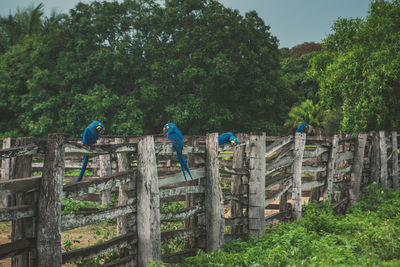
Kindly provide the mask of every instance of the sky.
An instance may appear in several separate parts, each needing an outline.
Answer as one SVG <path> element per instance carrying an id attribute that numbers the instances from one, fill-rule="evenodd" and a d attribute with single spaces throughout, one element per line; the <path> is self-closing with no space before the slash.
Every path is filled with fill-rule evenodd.
<path id="1" fill-rule="evenodd" d="M 280 44 L 280 48 L 285 47 L 290 48 L 298 44 L 306 42 L 320 42 L 329 34 L 334 21 L 339 17 L 346 18 L 353 18 L 357 17 L 364 18 L 367 14 L 370 0 L 219 0 L 224 6 L 239 10 L 242 15 L 249 11 L 255 10 L 264 21 L 265 24 L 271 27 L 271 33 L 278 38 Z M 0 0 L 0 15 L 3 16 L 15 13 L 18 7 L 28 7 L 31 3 L 35 6 L 40 3 L 44 3 L 45 15 L 49 15 L 53 9 L 59 12 L 66 13 L 77 4 L 80 0 Z M 81 0 L 81 2 L 89 3 L 93 0 Z"/>

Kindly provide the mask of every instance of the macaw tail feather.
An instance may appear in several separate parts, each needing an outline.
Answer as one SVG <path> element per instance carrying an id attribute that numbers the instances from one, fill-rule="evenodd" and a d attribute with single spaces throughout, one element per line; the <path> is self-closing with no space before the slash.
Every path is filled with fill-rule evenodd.
<path id="1" fill-rule="evenodd" d="M 82 166 L 81 171 L 76 181 L 76 182 L 80 182 L 85 172 L 87 165 L 89 157 L 90 156 L 86 156 L 85 154 L 84 159 Z"/>
<path id="2" fill-rule="evenodd" d="M 191 180 L 193 180 L 193 178 L 188 167 L 185 159 L 182 153 L 180 152 L 181 153 L 176 153 L 178 154 L 178 158 L 181 165 L 182 170 L 183 174 L 185 169 L 186 170 L 190 176 Z M 185 179 L 186 181 L 186 177 L 185 175 Z"/>

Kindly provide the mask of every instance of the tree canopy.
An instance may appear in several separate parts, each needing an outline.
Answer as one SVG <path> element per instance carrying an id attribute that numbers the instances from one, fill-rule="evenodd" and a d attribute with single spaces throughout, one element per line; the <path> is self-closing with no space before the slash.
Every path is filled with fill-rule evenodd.
<path id="1" fill-rule="evenodd" d="M 0 113 L 0 130 L 3 134 L 40 136 L 50 132 L 65 132 L 77 137 L 92 120 L 101 120 L 106 126 L 109 134 L 139 134 L 160 132 L 164 123 L 171 121 L 177 124 L 186 134 L 200 134 L 208 131 L 254 131 L 263 130 L 275 135 L 283 130 L 282 123 L 289 109 L 286 101 L 293 94 L 281 79 L 280 58 L 277 38 L 271 35 L 270 30 L 254 11 L 241 16 L 238 11 L 227 8 L 215 0 L 168 0 L 163 7 L 153 0 L 126 0 L 122 2 L 93 2 L 89 4 L 80 3 L 67 14 L 43 18 L 42 6 L 36 7 L 40 19 L 34 22 L 43 30 L 19 34 L 16 42 L 7 42 L 0 57 Z M 0 32 L 3 39 L 10 39 L 15 28 L 9 29 L 7 23 L 0 23 Z"/>

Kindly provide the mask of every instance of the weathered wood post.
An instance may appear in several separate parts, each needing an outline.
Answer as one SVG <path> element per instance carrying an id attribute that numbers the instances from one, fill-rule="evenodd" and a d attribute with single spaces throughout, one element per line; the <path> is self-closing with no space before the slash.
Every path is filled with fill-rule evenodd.
<path id="1" fill-rule="evenodd" d="M 146 136 L 138 142 L 138 173 L 139 175 L 137 181 L 137 222 L 138 244 L 138 267 L 145 266 L 152 261 L 157 261 L 161 260 L 161 241 L 160 218 L 160 205 L 158 183 L 157 167 L 154 144 L 154 138 L 151 136 Z"/>
<path id="2" fill-rule="evenodd" d="M 249 167 L 250 171 L 249 184 L 249 210 L 248 214 L 249 220 L 249 234 L 252 235 L 261 236 L 264 234 L 265 220 L 265 185 L 266 163 L 265 157 L 266 147 L 266 137 L 265 133 L 250 134 L 250 156 Z"/>
<path id="3" fill-rule="evenodd" d="M 34 218 L 28 218 L 12 221 L 12 241 L 15 241 L 27 238 L 35 238 L 35 222 Z M 11 179 L 23 178 L 32 176 L 32 156 L 22 156 L 18 157 L 12 158 L 11 163 L 10 173 Z M 19 255 L 12 258 L 12 267 L 32 266 L 36 264 L 36 250 L 32 250 L 29 252 L 24 252 Z M 30 205 L 35 205 L 37 193 L 18 193 L 13 196 L 11 201 L 13 206 Z M 25 137 L 17 138 L 15 145 L 18 146 L 25 146 L 33 143 L 33 138 Z"/>
<path id="4" fill-rule="evenodd" d="M 380 153 L 380 167 L 381 165 L 380 177 L 383 189 L 388 187 L 388 181 L 387 183 L 388 178 L 387 159 L 387 148 L 385 136 L 385 131 L 379 131 L 379 135 Z"/>
<path id="5" fill-rule="evenodd" d="M 240 200 L 241 200 L 240 188 L 242 184 L 242 175 L 232 175 L 231 190 L 232 195 L 236 197 L 240 201 L 231 200 L 231 218 L 238 217 L 243 217 L 243 208 Z M 241 169 L 244 168 L 245 160 L 245 146 L 242 145 L 234 147 L 233 156 L 233 169 L 237 168 Z M 244 230 L 242 226 L 232 225 L 231 230 L 231 234 L 243 234 L 243 230 Z M 239 132 L 236 136 L 241 143 L 245 140 L 245 135 Z"/>
<path id="6" fill-rule="evenodd" d="M 1 180 L 9 180 L 10 178 L 11 165 L 11 161 L 8 157 L 7 159 L 2 160 L 1 169 Z M 8 206 L 8 196 L 0 196 L 0 208 L 7 208 Z M 3 139 L 3 149 L 10 148 L 11 148 L 12 137 L 8 137 Z"/>
<path id="7" fill-rule="evenodd" d="M 129 170 L 130 166 L 128 154 L 126 153 L 119 153 L 117 154 L 118 164 L 118 171 L 121 172 Z M 124 206 L 128 204 L 128 196 L 129 184 L 124 184 L 119 187 L 119 191 L 118 204 L 120 206 Z M 128 217 L 126 216 L 122 216 L 117 218 L 117 234 L 119 235 L 123 235 L 127 233 L 128 231 Z M 116 144 L 120 144 L 125 142 L 125 138 L 116 138 L 115 141 Z M 121 249 L 119 253 L 124 255 L 122 256 L 127 256 L 128 254 L 128 250 L 126 249 Z"/>
<path id="8" fill-rule="evenodd" d="M 224 205 L 219 173 L 218 148 L 218 133 L 211 133 L 206 135 L 206 179 L 205 198 L 206 220 L 206 248 L 207 252 L 211 252 L 217 249 L 222 249 L 224 242 L 224 229 L 225 225 L 224 216 Z"/>
<path id="9" fill-rule="evenodd" d="M 336 157 L 338 146 L 338 142 L 339 138 L 338 135 L 334 135 L 333 138 L 332 142 L 331 149 L 328 161 L 327 176 L 326 188 L 325 189 L 323 199 L 324 197 L 324 201 L 332 201 L 333 187 L 333 178 L 335 170 L 335 165 Z"/>
<path id="10" fill-rule="evenodd" d="M 64 165 L 64 153 L 65 136 L 61 134 L 49 134 L 48 137 L 42 177 L 39 198 L 37 218 L 37 252 L 38 262 L 37 266 L 45 266 L 62 267 L 61 239 L 61 204 L 63 184 L 65 166 Z"/>
<path id="11" fill-rule="evenodd" d="M 392 169 L 393 189 L 396 190 L 398 189 L 399 183 L 399 177 L 398 170 L 399 172 L 398 163 L 398 149 L 397 136 L 397 132 L 393 131 L 392 134 Z"/>
<path id="12" fill-rule="evenodd" d="M 360 190 L 361 181 L 363 169 L 364 157 L 365 147 L 367 139 L 367 134 L 363 133 L 359 133 L 358 136 L 357 143 L 357 147 L 355 152 L 354 157 L 351 176 L 351 187 L 349 191 L 350 205 L 354 205 L 357 201 Z"/>
<path id="13" fill-rule="evenodd" d="M 111 164 L 111 156 L 110 154 L 106 154 L 104 155 L 100 155 L 99 158 L 99 176 L 102 177 L 109 175 L 112 173 Z M 106 204 L 110 202 L 111 200 L 111 190 L 105 190 L 101 192 L 100 191 L 101 200 L 101 204 Z M 104 144 L 106 143 L 106 139 L 101 137 L 98 143 L 100 144 Z"/>
<path id="14" fill-rule="evenodd" d="M 195 200 L 194 194 L 187 193 L 185 196 L 185 204 L 186 208 L 192 207 L 194 204 L 194 198 Z M 193 218 L 190 218 L 185 220 L 185 229 L 189 229 L 196 226 L 197 221 L 197 217 Z M 195 165 L 195 158 L 193 154 L 188 154 L 186 158 L 189 169 Z M 191 186 L 195 186 L 199 184 L 199 180 L 189 180 L 185 183 L 187 187 Z M 196 147 L 197 145 L 197 139 L 193 139 L 187 144 Z"/>
<path id="15" fill-rule="evenodd" d="M 379 137 L 376 132 L 371 132 L 372 144 L 371 143 L 372 149 L 371 147 L 370 167 L 371 173 L 370 182 L 374 180 L 378 186 L 380 182 L 380 160 Z"/>
<path id="16" fill-rule="evenodd" d="M 292 217 L 296 220 L 301 219 L 302 199 L 302 189 L 301 182 L 302 164 L 306 139 L 306 133 L 296 133 L 295 138 L 294 156 L 294 160 L 292 166 L 293 179 L 292 184 L 292 198 L 293 204 Z"/>

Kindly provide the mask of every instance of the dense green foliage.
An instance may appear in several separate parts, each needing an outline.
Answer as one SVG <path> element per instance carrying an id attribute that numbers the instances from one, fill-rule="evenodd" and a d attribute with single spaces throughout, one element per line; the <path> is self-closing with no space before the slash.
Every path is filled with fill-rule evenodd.
<path id="1" fill-rule="evenodd" d="M 400 30 L 400 0 L 387 1 L 376 0 L 371 2 L 368 16 L 364 19 L 348 19 L 342 18 L 337 20 L 332 27 L 332 33 L 323 41 L 324 52 L 315 57 L 312 62 L 312 75 L 318 81 L 321 88 L 319 92 L 321 103 L 324 108 L 334 110 L 339 108 L 343 110 L 343 119 L 340 124 L 343 131 L 350 132 L 381 129 L 392 130 L 399 130 L 400 120 Z"/>
<path id="2" fill-rule="evenodd" d="M 317 209 L 314 205 L 306 205 L 304 212 L 304 216 L 298 221 L 291 223 L 283 223 L 266 230 L 266 234 L 260 238 L 252 238 L 247 242 L 238 240 L 226 244 L 224 253 L 219 250 L 209 254 L 204 253 L 199 251 L 196 257 L 187 258 L 182 266 L 398 266 L 400 259 L 400 191 L 395 192 L 391 190 L 377 189 L 372 185 L 366 189 L 359 202 L 349 212 L 346 216 L 335 216 L 329 204 Z M 165 264 L 159 263 L 154 265 L 162 266 Z"/>
<path id="3" fill-rule="evenodd" d="M 93 2 L 89 4 L 80 3 L 67 14 L 44 18 L 40 7 L 23 10 L 0 21 L 0 36 L 3 41 L 0 59 L 0 129 L 1 135 L 27 135 L 42 136 L 50 132 L 64 132 L 77 137 L 93 119 L 102 121 L 106 126 L 108 134 L 139 134 L 160 132 L 165 121 L 174 121 L 185 134 L 198 134 L 210 131 L 253 131 L 264 130 L 273 135 L 283 130 L 281 123 L 288 111 L 288 101 L 292 93 L 281 80 L 278 41 L 254 11 L 241 16 L 238 11 L 223 7 L 217 0 L 169 0 L 162 7 L 154 0 L 126 0 L 121 3 L 116 2 Z M 18 17 L 34 18 L 30 27 Z"/>

